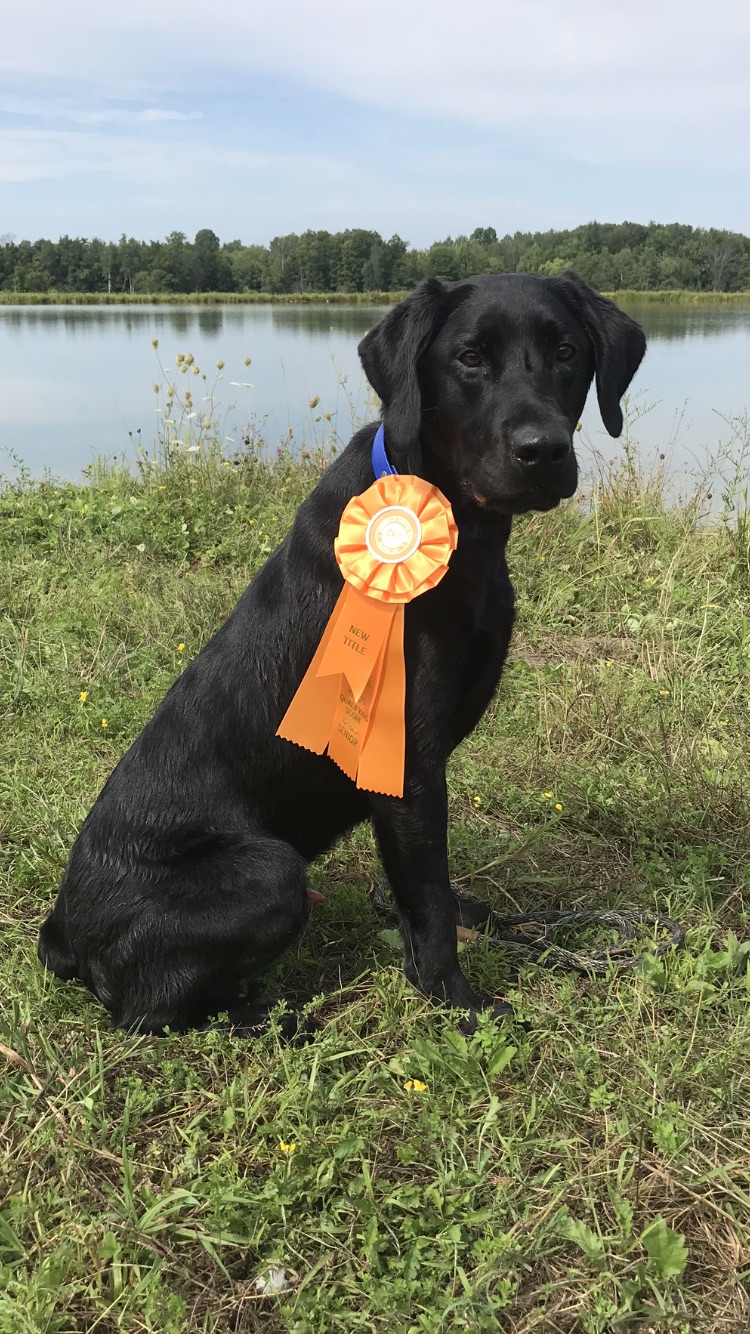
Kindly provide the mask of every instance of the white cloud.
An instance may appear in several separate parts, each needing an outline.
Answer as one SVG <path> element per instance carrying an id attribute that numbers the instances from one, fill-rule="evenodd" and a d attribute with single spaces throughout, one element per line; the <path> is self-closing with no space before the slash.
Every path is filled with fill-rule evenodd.
<path id="1" fill-rule="evenodd" d="M 0 95 L 0 113 L 9 117 L 47 121 L 51 123 L 66 122 L 83 125 L 129 125 L 191 121 L 202 118 L 203 112 L 195 110 L 187 112 L 154 106 L 139 108 L 108 105 L 104 104 L 94 105 L 71 98 L 32 98 L 9 94 Z"/>
<path id="2" fill-rule="evenodd" d="M 198 84 L 208 75 L 265 72 L 294 77 L 299 85 L 335 91 L 366 105 L 451 118 L 462 124 L 491 129 L 530 126 L 558 135 L 561 127 L 618 123 L 624 132 L 639 127 L 657 137 L 676 125 L 693 125 L 708 116 L 713 123 L 749 112 L 750 96 L 747 75 L 750 10 L 732 0 L 717 0 L 707 9 L 704 0 L 632 0 L 626 8 L 589 0 L 562 5 L 555 0 L 431 0 L 429 6 L 397 0 L 316 0 L 260 0 L 242 7 L 233 0 L 215 0 L 208 15 L 202 0 L 182 0 L 178 6 L 133 0 L 126 6 L 101 6 L 88 0 L 37 0 L 4 31 L 0 67 L 10 74 L 60 75 L 63 70 L 86 86 L 114 91 L 135 79 L 151 89 L 160 77 L 168 86 Z"/>
<path id="3" fill-rule="evenodd" d="M 177 4 L 132 0 L 124 7 L 83 0 L 34 0 L 6 24 L 0 49 L 0 115 L 13 126 L 0 131 L 0 180 L 22 186 L 38 181 L 86 179 L 80 195 L 54 217 L 91 232 L 93 181 L 108 182 L 112 231 L 131 224 L 138 235 L 168 218 L 187 228 L 201 206 L 222 233 L 266 240 L 275 231 L 316 226 L 370 225 L 422 239 L 502 216 L 501 226 L 562 225 L 594 216 L 673 216 L 737 226 L 744 207 L 737 190 L 720 205 L 700 185 L 708 173 L 723 170 L 747 191 L 744 145 L 750 135 L 750 9 L 728 0 L 633 0 L 625 7 L 593 0 L 452 0 L 358 0 L 257 0 L 243 7 L 234 0 L 182 0 Z M 318 106 L 336 97 L 342 120 L 323 151 Z M 365 143 L 352 146 L 346 104 L 355 105 Z M 562 174 L 566 168 L 584 189 L 577 200 L 567 196 Z M 289 98 L 277 116 L 267 97 L 270 87 Z M 32 225 L 8 210 L 8 225 L 18 232 Z M 404 129 L 388 142 L 389 112 Z M 316 149 L 305 152 L 314 128 Z"/>

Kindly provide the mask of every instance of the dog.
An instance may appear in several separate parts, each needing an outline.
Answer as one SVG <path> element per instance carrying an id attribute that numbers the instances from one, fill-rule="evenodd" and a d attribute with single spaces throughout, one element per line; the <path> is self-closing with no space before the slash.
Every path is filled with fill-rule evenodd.
<path id="1" fill-rule="evenodd" d="M 386 447 L 395 470 L 434 482 L 452 504 L 460 538 L 444 579 L 405 608 L 406 752 L 403 798 L 362 791 L 332 762 L 275 735 L 313 655 L 343 585 L 333 546 L 344 506 L 373 483 L 371 448 L 377 424 L 359 430 L 300 507 L 290 531 L 245 591 L 231 614 L 173 686 L 109 778 L 79 832 L 52 911 L 40 931 L 39 960 L 61 979 L 79 978 L 109 1011 L 115 1026 L 157 1034 L 200 1027 L 225 1010 L 242 1027 L 244 988 L 300 936 L 312 908 L 305 868 L 348 830 L 369 818 L 399 915 L 406 977 L 428 997 L 462 1011 L 469 1025 L 484 1008 L 502 1016 L 510 1006 L 473 990 L 458 964 L 456 926 L 467 923 L 466 910 L 452 894 L 448 871 L 446 765 L 450 753 L 476 727 L 497 689 L 514 625 L 514 597 L 505 556 L 513 514 L 551 509 L 576 491 L 578 473 L 572 438 L 594 376 L 602 420 L 612 437 L 622 431 L 620 401 L 646 352 L 643 330 L 571 271 L 560 276 L 490 275 L 447 283 L 429 279 L 387 313 L 358 346 L 364 372 L 381 401 Z"/>

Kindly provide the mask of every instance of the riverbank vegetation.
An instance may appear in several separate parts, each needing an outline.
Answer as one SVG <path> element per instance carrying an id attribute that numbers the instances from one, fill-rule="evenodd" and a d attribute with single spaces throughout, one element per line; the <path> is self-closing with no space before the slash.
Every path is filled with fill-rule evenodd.
<path id="1" fill-rule="evenodd" d="M 739 233 L 674 224 L 592 223 L 573 229 L 499 236 L 493 226 L 476 228 L 469 236 L 448 237 L 424 249 L 412 248 L 397 235 L 386 240 L 373 230 L 350 229 L 336 233 L 320 230 L 274 237 L 268 246 L 233 240 L 223 243 L 211 229 L 200 229 L 191 242 L 182 232 L 172 232 L 165 240 L 144 242 L 123 235 L 117 243 L 64 236 L 57 241 L 0 239 L 0 292 L 123 295 L 151 298 L 161 294 L 263 294 L 260 299 L 271 297 L 401 293 L 430 275 L 450 281 L 477 273 L 524 272 L 553 276 L 571 267 L 601 291 L 737 292 L 750 290 L 750 238 Z"/>
<path id="2" fill-rule="evenodd" d="M 313 291 L 285 293 L 256 292 L 138 293 L 67 292 L 61 291 L 19 293 L 0 290 L 0 306 L 64 305 L 69 306 L 178 305 L 337 305 L 388 306 L 396 303 L 408 294 L 407 290 L 390 292 L 372 291 L 353 293 Z M 724 292 L 677 290 L 646 291 L 624 290 L 604 293 L 623 306 L 648 304 L 719 305 L 739 305 L 750 303 L 750 291 Z"/>
<path id="3" fill-rule="evenodd" d="M 483 1024 L 471 1039 L 404 984 L 393 923 L 380 916 L 371 893 L 379 872 L 369 829 L 358 830 L 312 868 L 312 885 L 326 895 L 301 942 L 272 973 L 268 988 L 319 1016 L 325 1028 L 306 1049 L 285 1048 L 275 1030 L 253 1044 L 218 1031 L 157 1039 L 113 1032 L 90 993 L 44 975 L 35 958 L 36 929 L 51 903 L 74 836 L 104 780 L 176 676 L 210 636 L 287 527 L 326 458 L 223 456 L 217 443 L 195 451 L 184 441 L 131 472 L 97 464 L 81 485 L 32 481 L 22 470 L 0 485 L 0 900 L 4 939 L 0 1028 L 0 1330 L 15 1334 L 250 1332 L 501 1330 L 511 1334 L 744 1331 L 750 1323 L 750 981 L 750 796 L 747 783 L 747 682 L 750 665 L 750 530 L 741 482 L 725 496 L 728 518 L 702 523 L 707 487 L 675 507 L 664 502 L 663 477 L 644 474 L 628 441 L 622 467 L 603 470 L 584 500 L 516 522 L 509 555 L 520 611 L 515 647 L 495 705 L 450 764 L 451 873 L 500 911 L 634 905 L 668 912 L 688 928 L 682 951 L 597 980 L 517 962 L 482 941 L 460 948 L 475 983 L 510 997 L 527 1026 Z"/>

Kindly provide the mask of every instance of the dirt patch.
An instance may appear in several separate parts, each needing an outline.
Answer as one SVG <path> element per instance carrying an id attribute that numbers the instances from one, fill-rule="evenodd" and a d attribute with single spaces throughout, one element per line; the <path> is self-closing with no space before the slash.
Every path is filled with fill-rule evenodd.
<path id="1" fill-rule="evenodd" d="M 535 670 L 565 662 L 632 662 L 638 660 L 639 646 L 635 640 L 628 638 L 616 638 L 608 636 L 595 636 L 555 635 L 551 634 L 539 638 L 533 645 L 518 641 L 513 645 L 509 657 L 510 662 L 523 662 Z"/>

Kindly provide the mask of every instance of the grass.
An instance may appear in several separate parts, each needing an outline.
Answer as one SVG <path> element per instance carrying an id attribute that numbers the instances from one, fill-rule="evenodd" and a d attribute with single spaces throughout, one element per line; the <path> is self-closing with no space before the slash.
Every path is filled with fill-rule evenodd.
<path id="1" fill-rule="evenodd" d="M 0 490 L 0 917 L 4 932 L 0 1051 L 0 1334 L 379 1331 L 740 1332 L 750 1325 L 750 1057 L 748 883 L 747 687 L 750 645 L 750 538 L 746 522 L 701 524 L 696 502 L 671 510 L 631 457 L 583 502 L 517 522 L 510 555 L 519 604 L 518 637 L 496 703 L 449 768 L 452 873 L 500 909 L 621 905 L 664 909 L 689 928 L 683 951 L 599 981 L 516 963 L 484 942 L 462 947 L 464 967 L 479 986 L 510 996 L 528 1026 L 483 1024 L 470 1040 L 404 984 L 391 924 L 376 914 L 370 890 L 378 872 L 370 832 L 359 829 L 311 871 L 326 900 L 298 948 L 277 967 L 270 985 L 324 1019 L 324 1031 L 304 1050 L 284 1047 L 275 1030 L 254 1044 L 217 1032 L 158 1039 L 115 1033 L 89 993 L 45 976 L 35 960 L 35 938 L 83 816 L 116 762 L 178 672 L 206 641 L 285 529 L 324 465 L 320 459 L 228 462 L 207 451 L 132 475 L 99 465 L 81 487 L 19 477 Z M 263 1295 L 256 1282 L 283 1267 L 286 1292 Z"/>
<path id="2" fill-rule="evenodd" d="M 147 305 L 266 304 L 299 304 L 392 305 L 407 295 L 407 291 L 381 292 L 317 292 L 267 293 L 250 291 L 240 292 L 152 293 L 52 292 L 35 293 L 0 290 L 0 305 Z M 750 302 L 750 291 L 724 292 L 681 290 L 644 291 L 624 289 L 604 294 L 619 302 L 701 304 L 735 304 Z"/>
<path id="3" fill-rule="evenodd" d="M 302 304 L 391 305 L 407 295 L 407 291 L 385 292 L 318 292 L 266 293 L 252 291 L 238 292 L 150 293 L 113 293 L 51 292 L 37 293 L 15 292 L 0 290 L 0 305 L 153 305 L 157 304 L 176 305 L 247 304 Z"/>

